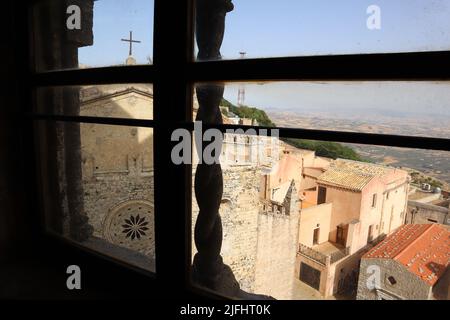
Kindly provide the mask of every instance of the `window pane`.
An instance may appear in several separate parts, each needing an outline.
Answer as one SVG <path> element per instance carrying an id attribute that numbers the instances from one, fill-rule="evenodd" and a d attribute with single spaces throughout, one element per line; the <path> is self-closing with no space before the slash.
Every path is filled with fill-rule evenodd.
<path id="1" fill-rule="evenodd" d="M 153 150 L 153 129 L 146 128 L 80 123 L 38 121 L 37 124 L 40 132 L 41 171 L 44 184 L 42 194 L 44 200 L 47 229 L 78 242 L 87 247 L 146 270 L 155 271 L 154 222 Z"/>
<path id="2" fill-rule="evenodd" d="M 141 119 L 153 120 L 153 86 L 150 84 L 118 84 L 114 85 L 107 85 L 85 86 L 77 87 L 73 86 L 41 88 L 37 88 L 37 112 L 60 115 L 124 118 Z"/>
<path id="3" fill-rule="evenodd" d="M 378 299 L 384 294 L 407 299 L 428 299 L 429 291 L 419 292 L 408 285 L 418 277 L 422 279 L 424 288 L 428 288 L 429 266 L 436 266 L 433 282 L 433 297 L 447 299 L 446 292 L 448 285 L 444 271 L 448 263 L 448 232 L 443 225 L 449 225 L 450 152 L 446 152 L 315 141 L 306 148 L 294 146 L 282 138 L 226 133 L 223 141 L 220 159 L 221 173 L 216 167 L 199 164 L 199 158 L 194 157 L 193 174 L 196 180 L 192 209 L 193 215 L 192 225 L 194 237 L 192 247 L 194 284 L 216 291 L 220 294 L 242 298 L 265 299 L 269 296 L 278 299 L 311 300 L 356 299 Z M 209 284 L 196 274 L 200 258 L 196 255 L 202 250 L 206 256 L 218 248 L 224 266 L 211 276 Z M 402 234 L 420 241 L 421 245 L 411 247 L 374 260 L 361 258 L 367 252 L 380 252 L 397 246 L 396 242 Z M 371 263 L 381 268 L 381 277 L 385 275 L 397 278 L 395 287 L 381 279 L 381 287 L 374 291 L 365 288 L 367 269 Z M 220 199 L 219 215 L 208 242 L 203 242 L 207 223 L 215 220 L 214 207 L 208 207 L 204 199 Z M 416 255 L 425 260 L 415 261 L 412 268 L 408 259 Z M 223 190 L 220 183 L 208 182 L 209 173 L 214 175 L 214 181 L 223 180 Z M 397 267 L 394 257 L 401 254 L 400 264 L 405 264 L 402 268 Z M 439 223 L 435 226 L 417 227 L 429 223 Z M 199 218 L 199 207 L 203 207 L 203 218 Z M 385 161 L 389 154 L 397 161 Z M 425 231 L 429 228 L 433 236 L 428 237 Z M 211 267 L 219 262 L 209 261 Z M 259 157 L 251 157 L 256 150 Z M 387 264 L 385 259 L 391 259 L 392 264 Z M 240 156 L 236 156 L 237 150 L 241 150 Z M 328 156 L 323 154 L 324 150 L 329 152 Z M 207 257 L 203 263 L 208 264 Z"/>
<path id="4" fill-rule="evenodd" d="M 33 23 L 32 31 L 35 48 L 35 62 L 37 71 L 64 69 L 141 64 L 150 64 L 153 56 L 153 14 L 154 0 L 107 1 L 81 0 L 68 1 L 44 0 L 34 6 L 32 15 Z"/>
<path id="5" fill-rule="evenodd" d="M 446 0 L 427 1 L 419 0 L 408 1 L 400 0 L 380 0 L 376 1 L 362 0 L 337 1 L 331 0 L 310 1 L 306 0 L 280 0 L 275 2 L 267 0 L 231 0 L 235 8 L 226 17 L 224 37 L 221 51 L 223 59 L 239 59 L 242 51 L 246 53 L 245 57 L 251 58 L 287 56 L 331 55 L 370 53 L 387 53 L 421 51 L 437 51 L 450 49 L 450 3 Z M 207 11 L 210 16 L 218 13 L 215 7 L 202 4 L 208 1 L 198 0 L 199 5 L 198 9 L 202 14 Z M 221 32 L 219 26 L 204 26 L 204 33 L 213 32 L 218 36 Z"/>
<path id="6" fill-rule="evenodd" d="M 193 253 L 192 279 L 194 284 L 231 297 L 249 299 L 386 299 L 430 299 L 430 284 L 435 299 L 447 298 L 448 279 L 445 271 L 448 265 L 448 231 L 442 226 L 419 226 L 425 223 L 449 224 L 450 152 L 423 150 L 286 138 L 280 138 L 276 129 L 264 128 L 228 130 L 224 135 L 216 129 L 203 130 L 203 124 L 230 124 L 274 126 L 273 115 L 281 114 L 281 119 L 296 127 L 296 113 L 319 112 L 313 119 L 316 129 L 344 130 L 340 121 L 349 120 L 346 130 L 355 131 L 354 114 L 359 114 L 375 121 L 385 130 L 389 125 L 400 134 L 420 135 L 422 131 L 412 131 L 424 118 L 434 130 L 446 132 L 447 126 L 438 121 L 434 124 L 430 119 L 449 118 L 445 108 L 447 97 L 445 83 L 373 82 L 330 83 L 285 82 L 240 84 L 204 83 L 196 85 L 193 110 L 196 121 L 194 128 L 193 174 L 195 178 L 192 209 Z M 390 276 L 404 281 L 366 290 L 368 268 L 373 265 L 380 270 L 380 281 Z M 408 286 L 418 277 L 422 279 L 423 291 Z M 232 97 L 239 97 L 241 106 L 233 105 L 222 97 L 230 99 L 230 86 Z M 247 96 L 255 101 L 249 108 L 243 102 Z M 408 241 L 417 241 L 421 246 L 410 246 Z M 404 263 L 400 269 L 395 263 Z M 391 259 L 388 265 L 383 259 Z"/>
<path id="7" fill-rule="evenodd" d="M 285 127 L 387 134 L 445 138 L 450 138 L 450 82 L 385 82 L 271 82 L 249 83 L 229 83 L 225 85 L 224 99 L 221 104 L 224 112 L 230 115 L 223 120 L 231 123 L 270 125 Z"/>

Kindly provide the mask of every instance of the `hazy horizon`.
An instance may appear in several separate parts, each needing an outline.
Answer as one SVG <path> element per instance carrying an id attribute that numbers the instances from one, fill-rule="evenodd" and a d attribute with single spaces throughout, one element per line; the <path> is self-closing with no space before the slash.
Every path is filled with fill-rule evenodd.
<path id="1" fill-rule="evenodd" d="M 361 82 L 283 82 L 249 83 L 242 84 L 236 83 L 226 84 L 224 97 L 232 103 L 237 104 L 238 89 L 243 84 L 246 92 L 245 105 L 259 108 L 268 111 L 286 111 L 321 112 L 334 113 L 338 116 L 350 113 L 354 116 L 361 112 L 365 115 L 374 114 L 383 115 L 391 117 L 425 117 L 450 118 L 450 82 Z"/>

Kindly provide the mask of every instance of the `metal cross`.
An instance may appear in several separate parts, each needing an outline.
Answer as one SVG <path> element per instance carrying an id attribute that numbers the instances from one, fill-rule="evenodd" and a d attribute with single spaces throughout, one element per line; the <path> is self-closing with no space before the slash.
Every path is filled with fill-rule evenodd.
<path id="1" fill-rule="evenodd" d="M 121 39 L 121 41 L 129 42 L 129 54 L 131 57 L 132 53 L 132 44 L 135 43 L 141 43 L 141 41 L 133 40 L 132 35 L 132 31 L 130 31 L 130 34 L 129 39 Z"/>

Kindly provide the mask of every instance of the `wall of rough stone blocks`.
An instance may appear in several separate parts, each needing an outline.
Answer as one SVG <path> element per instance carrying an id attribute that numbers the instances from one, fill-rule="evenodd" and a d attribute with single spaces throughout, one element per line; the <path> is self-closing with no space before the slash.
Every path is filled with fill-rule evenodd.
<path id="1" fill-rule="evenodd" d="M 295 266 L 298 247 L 299 221 L 299 200 L 295 183 L 292 181 L 283 203 L 284 210 L 284 214 L 277 211 L 273 212 L 265 211 L 260 212 L 258 222 L 258 239 L 257 258 L 255 286 L 257 291 L 280 299 L 291 299 L 293 294 L 295 271 Z"/>
<path id="2" fill-rule="evenodd" d="M 290 215 L 284 215 L 277 213 L 267 212 L 259 214 L 258 225 L 258 238 L 257 259 L 255 283 L 255 291 L 264 294 L 272 296 L 277 299 L 291 299 L 292 297 L 295 273 L 296 256 L 298 243 L 298 211 Z"/>
<path id="3" fill-rule="evenodd" d="M 254 292 L 254 284 L 256 257 L 256 250 L 258 229 L 257 229 L 259 206 L 259 184 L 261 175 L 258 169 L 248 166 L 236 166 L 223 170 L 224 188 L 220 213 L 222 221 L 223 231 L 223 241 L 221 254 L 225 263 L 231 268 L 242 289 L 249 292 Z M 193 199 L 192 216 L 192 234 L 194 234 L 195 221 L 198 215 L 198 207 L 194 197 Z M 192 238 L 192 257 L 194 257 L 196 250 L 194 240 Z"/>
<path id="4" fill-rule="evenodd" d="M 89 224 L 94 227 L 94 236 L 101 238 L 105 238 L 104 231 L 104 223 L 109 213 L 119 204 L 136 200 L 144 200 L 154 204 L 154 194 L 153 175 L 143 176 L 135 176 L 114 174 L 112 175 L 105 175 L 101 177 L 94 177 L 83 182 L 84 196 L 84 206 L 86 213 L 89 218 Z M 149 243 L 148 248 L 144 253 L 154 258 L 154 251 L 155 253 L 154 243 Z M 154 216 L 152 211 L 148 226 L 150 234 L 154 234 Z M 153 235 L 150 239 L 154 239 Z"/>
<path id="5" fill-rule="evenodd" d="M 407 271 L 404 266 L 391 259 L 362 259 L 361 262 L 358 283 L 357 300 L 378 300 L 376 290 L 368 288 L 367 283 L 372 274 L 368 270 L 369 266 L 378 266 L 380 271 L 380 288 L 385 291 L 395 294 L 395 295 L 408 300 L 428 300 L 431 294 L 431 287 L 429 286 L 417 276 Z M 391 275 L 396 279 L 396 285 L 391 285 L 388 280 Z"/>
<path id="6" fill-rule="evenodd" d="M 406 223 L 413 224 L 423 224 L 438 223 L 443 224 L 450 225 L 450 209 L 430 204 L 425 204 L 414 201 L 408 201 L 408 206 L 407 210 Z"/>

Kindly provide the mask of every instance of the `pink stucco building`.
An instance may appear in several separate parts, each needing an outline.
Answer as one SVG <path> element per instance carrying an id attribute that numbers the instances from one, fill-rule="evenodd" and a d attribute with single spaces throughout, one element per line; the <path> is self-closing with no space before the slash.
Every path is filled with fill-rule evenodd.
<path id="1" fill-rule="evenodd" d="M 263 180 L 261 191 L 262 198 L 275 199 L 292 180 L 297 188 L 300 205 L 298 249 L 295 276 L 302 281 L 317 290 L 325 297 L 341 292 L 355 289 L 360 258 L 377 240 L 390 233 L 403 224 L 407 207 L 407 200 L 409 185 L 409 177 L 406 171 L 394 168 L 369 163 L 340 159 L 334 160 L 317 157 L 313 151 L 300 150 L 296 151 L 287 151 L 280 161 Z"/>

